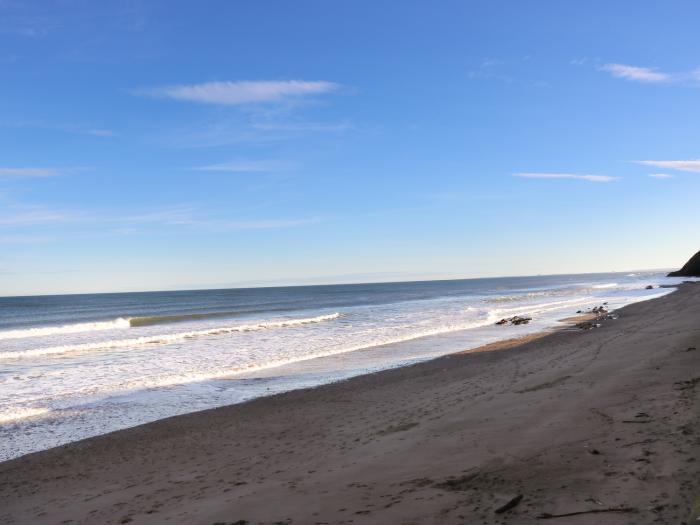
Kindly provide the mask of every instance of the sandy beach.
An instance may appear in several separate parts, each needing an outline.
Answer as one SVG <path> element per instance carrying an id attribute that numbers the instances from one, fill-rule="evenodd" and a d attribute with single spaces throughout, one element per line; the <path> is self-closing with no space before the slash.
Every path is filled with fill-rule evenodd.
<path id="1" fill-rule="evenodd" d="M 619 309 L 619 319 L 605 321 L 594 330 L 564 330 L 528 341 L 511 342 L 315 388 L 290 392 L 241 404 L 167 419 L 0 463 L 0 523 L 65 524 L 121 523 L 252 524 L 442 524 L 541 523 L 606 524 L 689 523 L 696 520 L 699 494 L 700 284 L 684 284 L 676 293 Z"/>

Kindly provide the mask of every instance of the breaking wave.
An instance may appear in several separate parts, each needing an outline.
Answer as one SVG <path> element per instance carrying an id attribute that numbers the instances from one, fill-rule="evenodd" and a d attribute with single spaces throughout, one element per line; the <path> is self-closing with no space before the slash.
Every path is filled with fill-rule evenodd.
<path id="1" fill-rule="evenodd" d="M 50 410 L 47 408 L 18 408 L 16 409 L 11 409 L 4 412 L 0 412 L 0 425 L 10 424 L 15 422 L 40 416 L 47 414 Z"/>
<path id="2" fill-rule="evenodd" d="M 28 328 L 24 329 L 16 329 L 5 331 L 0 331 L 0 340 L 18 339 L 90 332 L 134 328 L 191 321 L 222 318 L 229 318 L 240 316 L 241 312 L 225 311 L 227 312 L 206 312 L 182 314 L 150 316 L 121 316 L 113 320 Z"/>
<path id="3" fill-rule="evenodd" d="M 53 335 L 108 330 L 129 328 L 131 326 L 129 318 L 121 317 L 110 321 L 83 323 L 54 326 L 39 327 L 23 329 L 18 329 L 6 331 L 0 331 L 0 340 L 19 339 L 23 338 L 49 336 Z"/>
<path id="4" fill-rule="evenodd" d="M 150 345 L 175 343 L 199 337 L 222 335 L 240 332 L 248 332 L 297 326 L 334 320 L 340 318 L 340 312 L 308 318 L 286 319 L 260 322 L 258 323 L 225 327 L 219 327 L 210 329 L 124 339 L 110 340 L 88 343 L 31 349 L 22 351 L 10 352 L 0 352 L 0 359 L 11 359 L 100 350 Z"/>
<path id="5" fill-rule="evenodd" d="M 175 323 L 187 321 L 191 321 L 207 319 L 212 319 L 238 316 L 241 312 L 205 312 L 201 313 L 180 314 L 172 315 L 134 317 L 128 319 L 129 323 L 131 327 L 141 327 L 154 325 Z"/>

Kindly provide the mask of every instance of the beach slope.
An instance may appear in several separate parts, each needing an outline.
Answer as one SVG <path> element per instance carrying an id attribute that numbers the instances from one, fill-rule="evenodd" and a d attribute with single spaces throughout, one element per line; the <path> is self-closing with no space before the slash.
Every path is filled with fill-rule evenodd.
<path id="1" fill-rule="evenodd" d="M 686 522 L 698 500 L 700 480 L 700 285 L 686 283 L 676 292 L 659 299 L 631 305 L 619 311 L 620 319 L 604 321 L 602 327 L 586 331 L 564 331 L 517 345 L 453 355 L 416 365 L 363 376 L 335 384 L 255 400 L 244 404 L 176 417 L 0 463 L 0 523 L 71 524 L 106 523 L 268 524 L 279 523 L 467 524 L 514 523 L 636 524 Z"/>

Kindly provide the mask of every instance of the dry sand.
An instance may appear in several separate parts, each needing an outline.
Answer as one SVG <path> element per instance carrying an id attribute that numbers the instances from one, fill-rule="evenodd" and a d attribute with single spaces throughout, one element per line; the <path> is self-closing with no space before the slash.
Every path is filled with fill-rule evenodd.
<path id="1" fill-rule="evenodd" d="M 564 331 L 517 345 L 491 346 L 489 351 L 452 355 L 421 364 L 360 377 L 335 384 L 260 399 L 239 405 L 176 417 L 35 454 L 0 464 L 0 523 L 167 523 L 421 524 L 542 523 L 565 524 L 675 524 L 697 520 L 690 516 L 699 487 L 700 413 L 700 285 L 689 284 L 667 297 L 622 308 L 619 320 L 604 321 L 601 328 L 588 331 Z M 520 494 L 523 498 L 510 510 L 498 514 L 494 511 Z M 591 511 L 599 512 L 546 519 L 542 516 Z"/>

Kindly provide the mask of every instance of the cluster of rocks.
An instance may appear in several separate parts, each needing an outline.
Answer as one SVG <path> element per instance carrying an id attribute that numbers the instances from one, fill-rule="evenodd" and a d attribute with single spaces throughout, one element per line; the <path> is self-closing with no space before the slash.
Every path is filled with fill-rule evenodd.
<path id="1" fill-rule="evenodd" d="M 584 312 L 581 310 L 577 311 L 578 314 L 595 314 L 595 318 L 591 320 L 586 321 L 576 324 L 577 328 L 587 330 L 601 327 L 601 321 L 606 320 L 613 320 L 618 318 L 616 315 L 610 314 L 606 307 L 608 303 L 607 302 L 602 305 L 595 307 Z"/>
<path id="2" fill-rule="evenodd" d="M 515 316 L 510 318 L 504 318 L 494 324 L 498 325 L 518 325 L 527 324 L 533 319 L 530 317 Z"/>

